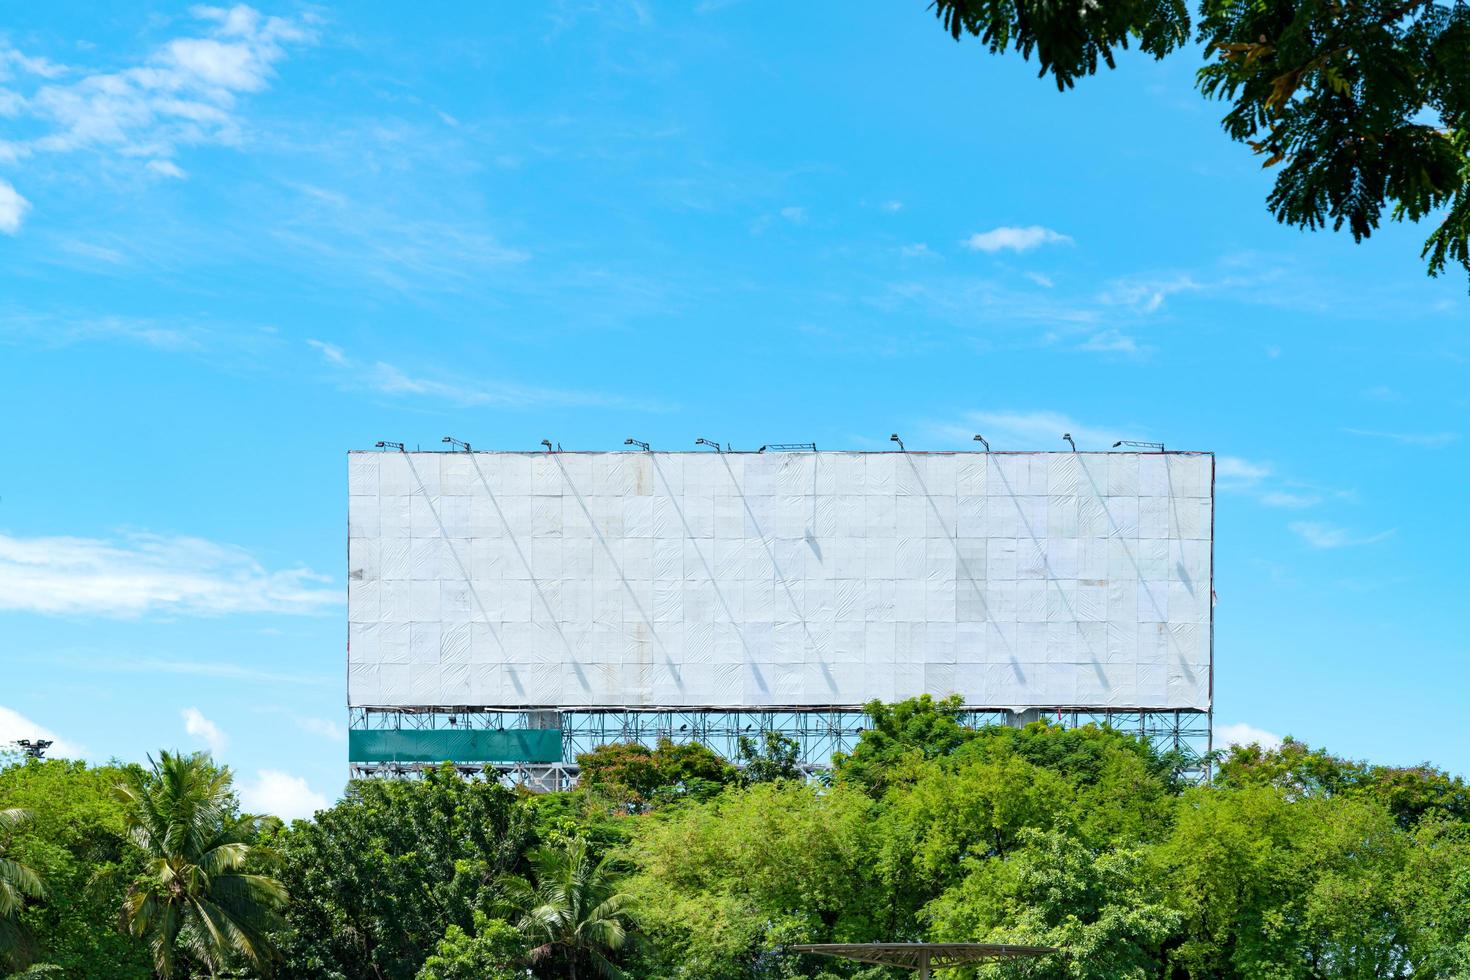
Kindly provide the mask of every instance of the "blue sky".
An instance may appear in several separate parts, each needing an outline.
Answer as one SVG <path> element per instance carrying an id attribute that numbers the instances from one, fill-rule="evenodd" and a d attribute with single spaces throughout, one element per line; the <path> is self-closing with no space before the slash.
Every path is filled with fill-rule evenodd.
<path id="1" fill-rule="evenodd" d="M 618 448 L 628 436 L 679 449 L 701 436 L 745 446 L 812 439 L 824 448 L 880 448 L 898 430 L 911 448 L 969 448 L 975 431 L 1002 449 L 1057 449 L 1066 430 L 1086 449 L 1133 437 L 1218 453 L 1216 723 L 1296 736 L 1352 756 L 1470 771 L 1470 743 L 1458 733 L 1464 687 L 1465 413 L 1470 302 L 1463 277 L 1428 280 L 1416 255 L 1427 228 L 1390 226 L 1366 244 L 1279 227 L 1263 210 L 1271 174 L 1217 127 L 1223 110 L 1192 93 L 1193 52 L 1159 64 L 1138 56 L 1062 95 L 1023 61 L 951 41 L 921 2 L 866 8 L 706 2 L 697 6 L 473 4 L 423 17 L 401 7 L 30 5 L 11 11 L 0 45 L 0 739 L 45 729 L 87 757 L 136 759 L 160 747 L 212 747 L 237 769 L 249 805 L 294 814 L 338 793 L 344 779 L 345 451 L 388 438 L 433 447 L 447 433 L 485 448 Z"/>

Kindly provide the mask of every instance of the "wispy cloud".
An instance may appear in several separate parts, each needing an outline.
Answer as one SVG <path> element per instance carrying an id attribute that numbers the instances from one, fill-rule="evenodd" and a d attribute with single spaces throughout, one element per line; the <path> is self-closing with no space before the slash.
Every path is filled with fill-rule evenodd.
<path id="1" fill-rule="evenodd" d="M 1323 497 L 1314 493 L 1297 493 L 1285 491 L 1274 490 L 1262 493 L 1258 499 L 1264 505 L 1270 507 L 1292 509 L 1303 509 L 1315 506 L 1322 502 Z"/>
<path id="2" fill-rule="evenodd" d="M 1445 448 L 1460 439 L 1457 433 L 1449 432 L 1413 433 L 1345 428 L 1341 431 L 1349 434 L 1363 437 L 1385 439 L 1402 445 L 1419 448 L 1434 449 Z"/>
<path id="3" fill-rule="evenodd" d="M 356 278 L 365 276 L 392 290 L 419 295 L 426 289 L 461 291 L 492 273 L 519 266 L 532 258 L 528 250 L 507 246 L 472 217 L 446 209 L 443 197 L 415 200 L 404 206 L 405 192 L 397 188 L 354 193 L 293 182 L 287 188 L 295 193 L 290 210 L 282 214 L 272 233 L 284 245 L 335 266 Z M 396 135 L 375 132 L 362 137 L 380 143 L 371 152 L 392 154 Z M 396 208 L 383 201 L 400 202 Z"/>
<path id="4" fill-rule="evenodd" d="M 342 726 L 330 720 L 311 716 L 301 716 L 294 718 L 295 723 L 303 730 L 335 742 L 345 742 L 346 734 Z"/>
<path id="5" fill-rule="evenodd" d="M 1077 350 L 1083 351 L 1124 354 L 1134 356 L 1145 354 L 1148 349 L 1139 344 L 1135 338 L 1119 330 L 1110 328 L 1093 334 L 1076 346 Z"/>
<path id="6" fill-rule="evenodd" d="M 1396 532 L 1392 529 L 1369 535 L 1361 535 L 1335 525 L 1319 522 L 1300 521 L 1291 523 L 1288 528 L 1312 548 L 1323 550 L 1370 544 L 1385 540 Z"/>
<path id="7" fill-rule="evenodd" d="M 31 204 L 6 181 L 0 178 L 0 233 L 13 236 L 20 231 L 23 219 Z"/>
<path id="8" fill-rule="evenodd" d="M 1182 274 L 1164 278 L 1139 278 L 1119 280 L 1103 291 L 1099 299 L 1104 305 L 1124 306 L 1138 313 L 1154 313 L 1163 306 L 1167 298 L 1175 294 L 1200 291 L 1207 288 L 1190 275 Z"/>
<path id="9" fill-rule="evenodd" d="M 240 799 L 244 810 L 252 813 L 273 815 L 289 820 L 310 818 L 316 811 L 326 808 L 328 801 L 323 794 L 313 791 L 305 779 L 280 770 L 265 769 L 256 771 L 254 777 L 239 783 Z"/>
<path id="10" fill-rule="evenodd" d="M 0 344 L 10 339 L 46 347 L 58 347 L 76 343 L 99 341 L 122 341 L 166 351 L 191 351 L 201 349 L 209 333 L 207 329 L 190 324 L 113 316 L 93 316 L 71 317 L 0 313 Z M 66 251 L 85 255 L 91 259 L 111 261 L 113 257 L 108 250 L 95 248 L 84 243 L 67 243 Z"/>
<path id="11" fill-rule="evenodd" d="M 1003 251 L 1024 252 L 1046 244 L 1071 244 L 1073 240 L 1068 236 L 1043 226 L 1033 225 L 1022 227 L 1003 226 L 984 232 L 974 233 L 961 242 L 962 247 L 970 250 L 991 253 Z"/>
<path id="12" fill-rule="evenodd" d="M 1081 449 L 1105 449 L 1121 435 L 1137 431 L 1132 429 L 1110 429 L 1083 423 L 1063 413 L 1042 410 L 1027 412 L 1005 411 L 979 411 L 968 413 L 959 421 L 930 426 L 932 434 L 940 440 L 970 444 L 975 433 L 983 434 L 996 450 L 1030 450 L 1063 447 L 1062 435 L 1069 432 Z"/>
<path id="13" fill-rule="evenodd" d="M 1218 456 L 1216 460 L 1216 479 L 1222 485 L 1228 485 L 1231 489 L 1241 487 L 1253 487 L 1272 474 L 1272 468 L 1267 464 L 1233 456 Z"/>
<path id="14" fill-rule="evenodd" d="M 919 242 L 904 245 L 899 248 L 899 253 L 905 257 L 914 258 L 926 258 L 935 257 L 936 253 L 930 249 L 926 243 Z"/>
<path id="15" fill-rule="evenodd" d="M 116 673 L 170 674 L 274 685 L 326 686 L 341 682 L 339 678 L 324 674 L 307 674 L 265 670 L 230 662 L 175 660 L 152 658 L 136 658 L 115 655 L 104 658 L 65 658 L 57 661 L 92 671 Z"/>
<path id="16" fill-rule="evenodd" d="M 11 708 L 0 706 L 0 750 L 10 749 L 17 740 L 24 739 L 34 741 L 38 739 L 47 740 L 53 743 L 46 751 L 49 756 L 60 758 L 81 758 L 87 754 L 84 747 L 59 736 L 53 730 L 40 724 Z"/>
<path id="17" fill-rule="evenodd" d="M 213 754 L 220 755 L 228 742 L 227 736 L 214 722 L 207 718 L 195 707 L 189 707 L 182 710 L 181 714 L 184 720 L 186 733 L 205 743 Z"/>
<path id="18" fill-rule="evenodd" d="M 204 26 L 203 33 L 173 38 L 160 45 L 140 64 L 117 71 L 88 73 L 78 69 L 65 69 L 9 49 L 5 59 L 44 81 L 19 95 L 10 110 L 32 121 L 42 132 L 27 139 L 3 144 L 4 154 L 13 160 L 85 150 L 109 154 L 120 160 L 138 160 L 153 173 L 174 179 L 184 175 L 173 159 L 181 147 L 203 144 L 241 144 L 245 139 L 238 106 L 242 97 L 265 89 L 290 45 L 308 42 L 314 36 L 308 20 L 263 15 L 247 5 L 227 8 L 196 6 L 191 12 Z"/>
<path id="19" fill-rule="evenodd" d="M 16 537 L 0 533 L 0 610 L 53 614 L 134 617 L 150 613 L 204 615 L 243 613 L 311 614 L 321 612 L 341 603 L 340 591 L 323 585 L 330 579 L 305 569 L 269 570 L 244 549 L 190 537 L 128 532 L 115 539 L 71 537 Z"/>
<path id="20" fill-rule="evenodd" d="M 888 213 L 896 213 L 902 210 L 903 206 L 903 202 L 899 200 L 889 200 L 880 205 L 881 210 Z"/>
<path id="21" fill-rule="evenodd" d="M 463 407 L 487 405 L 516 408 L 551 406 L 586 407 L 617 407 L 648 411 L 662 411 L 663 406 L 595 392 L 544 388 L 500 382 L 475 382 L 445 377 L 431 377 L 413 374 L 387 361 L 358 362 L 339 345 L 316 339 L 309 339 L 305 342 L 318 352 L 325 363 L 335 371 L 338 384 L 345 389 L 364 389 L 391 396 L 420 397 L 439 400 Z"/>

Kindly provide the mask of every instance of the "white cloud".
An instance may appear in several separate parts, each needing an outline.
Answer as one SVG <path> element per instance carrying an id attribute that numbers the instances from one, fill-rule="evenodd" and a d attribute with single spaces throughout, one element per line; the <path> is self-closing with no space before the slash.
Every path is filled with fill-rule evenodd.
<path id="1" fill-rule="evenodd" d="M 1322 502 L 1322 497 L 1316 494 L 1306 493 L 1295 493 L 1283 491 L 1269 491 L 1262 494 L 1259 499 L 1263 506 L 1292 509 L 1301 509 L 1313 507 Z"/>
<path id="2" fill-rule="evenodd" d="M 25 74 L 35 75 L 47 78 L 55 78 L 66 73 L 66 67 L 52 62 L 42 57 L 28 57 L 18 50 L 8 47 L 0 47 L 0 79 L 10 78 L 14 68 Z"/>
<path id="3" fill-rule="evenodd" d="M 901 246 L 899 250 L 902 255 L 906 257 L 932 257 L 936 254 L 930 249 L 926 243 L 919 242 Z"/>
<path id="4" fill-rule="evenodd" d="M 29 201 L 19 194 L 11 184 L 0 178 L 0 233 L 14 235 L 19 232 L 25 215 L 30 207 Z"/>
<path id="5" fill-rule="evenodd" d="M 807 212 L 804 207 L 794 206 L 783 207 L 779 212 L 782 218 L 793 224 L 804 224 L 807 220 Z"/>
<path id="6" fill-rule="evenodd" d="M 308 686 L 325 686 L 340 683 L 340 678 L 324 674 L 292 673 L 262 670 L 228 662 L 188 661 L 110 656 L 106 658 L 73 658 L 64 662 L 93 671 L 119 673 L 174 674 L 188 676 L 204 677 L 273 685 L 288 684 Z M 262 631 L 270 635 L 279 635 L 279 631 L 274 632 Z"/>
<path id="7" fill-rule="evenodd" d="M 52 614 L 134 617 L 150 612 L 201 615 L 262 612 L 296 614 L 318 613 L 342 602 L 340 591 L 322 585 L 330 579 L 303 568 L 269 571 L 243 549 L 195 538 L 130 532 L 117 539 L 66 537 L 21 538 L 0 533 L 0 609 Z"/>
<path id="8" fill-rule="evenodd" d="M 207 718 L 196 707 L 187 707 L 181 712 L 185 725 L 186 732 L 204 742 L 213 754 L 220 755 L 228 740 L 226 736 L 216 724 Z"/>
<path id="9" fill-rule="evenodd" d="M 172 161 L 165 159 L 153 159 L 147 165 L 148 170 L 159 175 L 175 179 L 183 179 L 188 175 Z"/>
<path id="10" fill-rule="evenodd" d="M 60 737 L 52 730 L 35 722 L 18 712 L 7 707 L 0 706 L 0 750 L 10 749 L 15 741 L 22 739 L 34 740 L 38 739 L 49 740 L 54 743 L 46 750 L 47 756 L 55 758 L 80 758 L 87 754 L 82 746 Z"/>
<path id="11" fill-rule="evenodd" d="M 1433 449 L 1443 448 L 1457 441 L 1459 437 L 1457 433 L 1448 432 L 1426 433 L 1408 433 L 1345 428 L 1344 433 L 1363 437 L 1384 439 L 1408 446 Z"/>
<path id="12" fill-rule="evenodd" d="M 1042 226 L 1033 225 L 1024 227 L 999 227 L 986 232 L 973 234 L 961 242 L 962 246 L 970 250 L 994 253 L 1004 250 L 1024 252 L 1044 244 L 1071 244 L 1073 240 L 1068 236 Z"/>
<path id="13" fill-rule="evenodd" d="M 1049 289 L 1054 287 L 1054 282 L 1052 278 L 1043 274 L 1034 272 L 1026 272 L 1025 277 L 1037 285 Z"/>
<path id="14" fill-rule="evenodd" d="M 895 213 L 899 211 L 903 208 L 903 202 L 899 200 L 889 200 L 880 205 L 881 210 L 890 213 Z"/>
<path id="15" fill-rule="evenodd" d="M 1269 465 L 1231 456 L 1218 456 L 1216 460 L 1216 478 L 1223 483 L 1254 485 L 1272 474 Z"/>
<path id="16" fill-rule="evenodd" d="M 9 51 L 6 58 L 48 81 L 24 94 L 14 111 L 33 120 L 41 132 L 27 140 L 9 143 L 11 157 L 19 159 L 38 154 L 94 150 L 114 153 L 121 158 L 146 158 L 149 168 L 169 176 L 183 175 L 169 160 L 177 147 L 207 143 L 238 144 L 244 139 L 238 113 L 239 96 L 264 90 L 290 44 L 305 43 L 313 38 L 306 20 L 263 15 L 249 6 L 239 5 L 230 8 L 194 7 L 190 12 L 206 25 L 202 35 L 172 38 L 155 49 L 142 63 L 116 71 L 84 74 Z M 58 81 L 64 73 L 75 80 Z"/>
<path id="17" fill-rule="evenodd" d="M 1259 744 L 1265 750 L 1277 749 L 1282 743 L 1282 738 L 1274 733 L 1243 723 L 1237 723 L 1215 726 L 1215 738 L 1218 745 L 1226 746 Z"/>
<path id="18" fill-rule="evenodd" d="M 1347 529 L 1326 523 L 1301 521 L 1291 523 L 1288 528 L 1311 547 L 1317 549 L 1331 549 L 1375 543 L 1383 540 L 1395 533 L 1393 529 L 1366 536 L 1355 535 Z"/>
<path id="19" fill-rule="evenodd" d="M 1115 329 L 1107 329 L 1094 334 L 1078 345 L 1077 349 L 1083 351 L 1137 355 L 1143 353 L 1145 349 L 1138 344 L 1134 338 Z"/>
<path id="20" fill-rule="evenodd" d="M 1064 414 L 1052 411 L 1008 412 L 981 411 L 966 414 L 960 422 L 938 426 L 936 432 L 940 438 L 970 443 L 975 432 L 984 435 L 995 450 L 1025 450 L 1066 448 L 1061 438 L 1064 433 L 1070 433 L 1080 449 L 1107 449 L 1118 437 L 1115 432 L 1127 430 L 1109 430 L 1080 423 Z"/>
<path id="21" fill-rule="evenodd" d="M 274 815 L 286 820 L 309 818 L 317 811 L 329 805 L 325 796 L 312 790 L 304 778 L 278 770 L 258 770 L 254 780 L 238 784 L 242 808 L 248 812 Z"/>
<path id="22" fill-rule="evenodd" d="M 335 742 L 344 742 L 346 738 L 345 730 L 338 723 L 325 719 L 308 716 L 300 716 L 295 718 L 296 724 L 303 730 Z"/>
<path id="23" fill-rule="evenodd" d="M 319 352 L 326 363 L 339 371 L 340 384 L 347 389 L 366 389 L 391 396 L 416 396 L 439 399 L 464 407 L 487 405 L 524 408 L 550 405 L 578 407 L 620 407 L 648 411 L 662 410 L 662 405 L 593 392 L 551 389 L 505 383 L 471 383 L 458 380 L 432 378 L 411 374 L 391 363 L 379 360 L 370 364 L 358 362 L 338 345 L 309 338 L 305 343 Z"/>
<path id="24" fill-rule="evenodd" d="M 342 348 L 334 344 L 314 339 L 308 339 L 306 343 L 320 352 L 325 360 L 334 365 L 344 366 L 349 362 Z"/>
<path id="25" fill-rule="evenodd" d="M 1140 278 L 1117 281 L 1102 293 L 1099 299 L 1103 304 L 1126 306 L 1139 313 L 1153 313 L 1160 309 L 1168 297 L 1180 293 L 1200 291 L 1208 287 L 1186 274 L 1162 278 Z"/>

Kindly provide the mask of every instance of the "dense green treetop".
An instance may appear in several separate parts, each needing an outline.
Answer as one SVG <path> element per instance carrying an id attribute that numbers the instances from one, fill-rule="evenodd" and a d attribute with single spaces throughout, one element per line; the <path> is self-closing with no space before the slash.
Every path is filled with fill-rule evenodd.
<path id="1" fill-rule="evenodd" d="M 1235 748 L 1222 755 L 1212 785 L 1192 785 L 1179 762 L 1135 737 L 1101 727 L 964 727 L 957 702 L 918 698 L 882 709 L 827 782 L 790 778 L 791 745 L 753 746 L 744 774 L 684 747 L 619 748 L 598 755 L 599 777 L 565 793 L 532 794 L 440 768 L 411 780 L 354 780 L 343 799 L 307 821 L 264 827 L 291 899 L 273 939 L 282 977 L 399 980 L 568 976 L 572 969 L 656 980 L 895 980 L 904 974 L 788 951 L 791 943 L 923 940 L 1044 943 L 1063 950 L 1038 962 L 950 971 L 955 978 L 1238 980 L 1463 980 L 1470 975 L 1470 832 L 1461 780 L 1429 767 L 1395 768 L 1348 761 L 1290 740 L 1277 749 Z M 147 880 L 151 850 L 127 839 L 125 810 L 110 790 L 142 770 L 28 761 L 0 770 L 0 809 L 24 805 L 35 816 L 0 845 L 44 875 L 48 896 L 26 899 L 20 914 L 37 938 L 39 962 L 59 965 L 61 976 L 142 978 L 151 974 L 147 943 L 117 929 L 130 889 Z M 260 973 L 236 957 L 220 972 L 249 978 Z M 200 976 L 202 961 L 183 956 L 180 969 Z"/>
<path id="2" fill-rule="evenodd" d="M 276 844 L 283 858 L 282 878 L 292 897 L 279 943 L 287 960 L 283 976 L 310 978 L 412 978 L 451 924 L 471 930 L 474 910 L 489 908 L 495 877 L 519 868 L 531 837 L 532 816 L 511 790 L 483 779 L 463 779 L 447 764 L 417 780 L 370 779 L 351 782 L 343 799 L 310 821 L 299 821 L 281 832 Z"/>
<path id="3" fill-rule="evenodd" d="M 1461 779 L 1426 764 L 1413 767 L 1394 767 L 1344 759 L 1287 737 L 1279 747 L 1267 750 L 1257 744 L 1232 746 L 1218 765 L 1217 785 L 1225 789 L 1265 785 L 1277 787 L 1294 799 L 1327 796 L 1369 797 L 1386 805 L 1402 826 L 1410 827 L 1426 819 L 1447 818 L 1459 821 L 1470 821 L 1470 787 Z"/>
<path id="4" fill-rule="evenodd" d="M 12 852 L 42 875 L 47 887 L 47 900 L 28 905 L 20 919 L 35 940 L 33 955 L 38 962 L 55 966 L 68 978 L 140 980 L 152 973 L 147 949 L 116 929 L 125 889 L 142 869 L 142 857 L 126 838 L 124 807 L 114 790 L 136 767 L 90 766 L 78 760 L 19 760 L 0 771 L 0 808 L 22 807 L 31 817 L 12 837 Z"/>
<path id="5" fill-rule="evenodd" d="M 736 768 L 705 746 L 694 742 L 677 744 L 667 738 L 660 738 L 654 750 L 635 742 L 605 744 L 577 757 L 580 783 L 591 791 L 601 793 L 635 813 L 657 805 L 685 798 L 708 799 L 739 777 Z"/>

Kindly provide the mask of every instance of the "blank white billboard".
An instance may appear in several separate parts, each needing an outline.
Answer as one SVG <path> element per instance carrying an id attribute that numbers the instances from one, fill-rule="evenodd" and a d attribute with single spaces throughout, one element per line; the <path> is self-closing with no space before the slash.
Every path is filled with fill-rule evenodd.
<path id="1" fill-rule="evenodd" d="M 1190 453 L 451 453 L 349 453 L 349 703 L 354 706 L 675 707 L 858 706 L 870 700 L 957 693 L 975 707 L 1209 708 L 1211 702 L 1213 455 Z"/>

